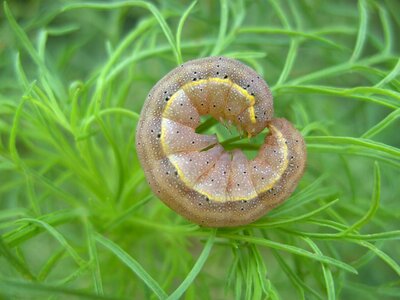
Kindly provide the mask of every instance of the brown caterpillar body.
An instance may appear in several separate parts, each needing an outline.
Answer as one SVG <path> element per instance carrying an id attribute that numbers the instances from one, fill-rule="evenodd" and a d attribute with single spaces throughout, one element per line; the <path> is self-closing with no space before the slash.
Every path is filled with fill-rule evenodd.
<path id="1" fill-rule="evenodd" d="M 222 57 L 212 57 L 190 61 L 173 70 L 158 82 L 150 92 L 142 110 L 137 130 L 136 143 L 138 155 L 146 176 L 152 189 L 159 198 L 171 208 L 188 219 L 203 226 L 216 227 L 238 226 L 253 222 L 284 200 L 293 192 L 305 169 L 306 157 L 305 143 L 300 133 L 286 119 L 274 119 L 272 95 L 266 83 L 249 67 L 238 61 Z M 249 162 L 240 149 L 227 153 L 218 142 L 217 137 L 195 133 L 195 129 L 200 123 L 200 115 L 208 114 L 219 120 L 224 120 L 253 136 L 268 127 L 270 131 L 256 157 Z"/>

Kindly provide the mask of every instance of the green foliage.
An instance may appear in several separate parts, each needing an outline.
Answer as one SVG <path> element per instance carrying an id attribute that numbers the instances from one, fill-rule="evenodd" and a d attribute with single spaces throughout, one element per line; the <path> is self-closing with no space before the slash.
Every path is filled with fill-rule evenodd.
<path id="1" fill-rule="evenodd" d="M 6 298 L 95 299 L 365 299 L 400 299 L 399 231 L 400 120 L 400 31 L 399 2 L 394 0 L 326 1 L 246 1 L 117 1 L 113 2 L 43 1 L 6 1 L 0 14 L 0 224 L 0 295 Z M 142 104 L 150 88 L 165 74 L 183 61 L 212 55 L 223 55 L 243 60 L 263 75 L 273 91 L 276 115 L 291 120 L 307 138 L 308 168 L 297 190 L 285 203 L 254 223 L 240 228 L 211 230 L 190 223 L 163 205 L 150 191 L 134 150 L 135 130 Z M 197 130 L 216 133 L 226 149 L 240 147 L 252 156 L 262 142 L 263 134 L 250 140 L 227 130 L 209 118 Z"/>

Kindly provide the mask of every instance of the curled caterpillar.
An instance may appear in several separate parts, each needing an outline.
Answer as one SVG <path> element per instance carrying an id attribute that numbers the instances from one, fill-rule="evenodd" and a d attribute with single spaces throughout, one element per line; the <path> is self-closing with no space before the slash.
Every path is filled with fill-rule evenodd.
<path id="1" fill-rule="evenodd" d="M 247 224 L 256 220 L 284 200 L 293 192 L 305 169 L 306 155 L 304 139 L 291 123 L 281 118 L 273 118 L 273 101 L 271 93 L 265 81 L 252 69 L 238 61 L 222 57 L 211 57 L 189 61 L 174 69 L 158 82 L 150 92 L 142 110 L 136 134 L 136 145 L 138 156 L 152 190 L 165 204 L 186 218 L 200 225 L 211 227 L 227 227 Z M 253 137 L 268 126 L 269 132 L 256 157 L 249 161 L 240 149 L 229 152 L 225 151 L 215 136 L 199 134 L 194 131 L 200 124 L 200 115 L 209 115 L 218 120 L 224 120 Z"/>

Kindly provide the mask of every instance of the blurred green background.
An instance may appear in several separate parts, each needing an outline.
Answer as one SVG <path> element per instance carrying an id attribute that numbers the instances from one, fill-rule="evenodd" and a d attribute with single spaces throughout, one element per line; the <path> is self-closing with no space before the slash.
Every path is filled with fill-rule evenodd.
<path id="1" fill-rule="evenodd" d="M 395 0 L 325 1 L 310 0 L 288 1 L 237 0 L 161 1 L 6 1 L 0 10 L 0 295 L 6 299 L 240 299 L 400 299 L 400 201 L 400 76 L 400 2 Z M 305 135 L 308 152 L 307 170 L 296 191 L 286 202 L 255 223 L 238 228 L 213 230 L 192 224 L 169 209 L 151 193 L 139 165 L 134 146 L 136 125 L 144 99 L 152 86 L 168 72 L 185 60 L 221 54 L 238 59 L 256 69 L 270 85 L 274 98 L 275 116 L 289 119 Z M 252 139 L 241 139 L 228 146 L 242 148 L 252 157 L 263 138 L 263 134 Z M 206 131 L 216 133 L 221 141 L 235 137 L 220 125 L 214 125 Z"/>

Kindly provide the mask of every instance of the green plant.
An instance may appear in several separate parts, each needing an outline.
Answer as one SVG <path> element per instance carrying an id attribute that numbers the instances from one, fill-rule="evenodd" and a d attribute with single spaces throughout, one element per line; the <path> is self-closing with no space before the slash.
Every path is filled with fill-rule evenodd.
<path id="1" fill-rule="evenodd" d="M 367 298 L 394 299 L 400 296 L 399 201 L 400 137 L 398 133 L 400 112 L 399 3 L 395 1 L 291 1 L 203 1 L 159 1 L 155 3 L 142 1 L 94 2 L 32 1 L 24 2 L 4 2 L 1 21 L 0 64 L 0 296 L 20 298 L 70 298 L 117 299 L 121 298 L 220 299 L 339 299 Z M 294 122 L 306 138 L 308 150 L 308 170 L 292 198 L 255 223 L 241 228 L 212 230 L 191 224 L 166 207 L 152 195 L 141 170 L 134 149 L 135 129 L 141 106 L 150 88 L 167 72 L 181 62 L 193 58 L 219 54 L 243 60 L 261 73 L 272 88 L 277 116 L 283 116 Z M 234 136 L 209 121 L 203 124 L 203 130 L 216 131 L 227 147 L 242 147 L 252 156 L 263 136 L 249 140 Z"/>

